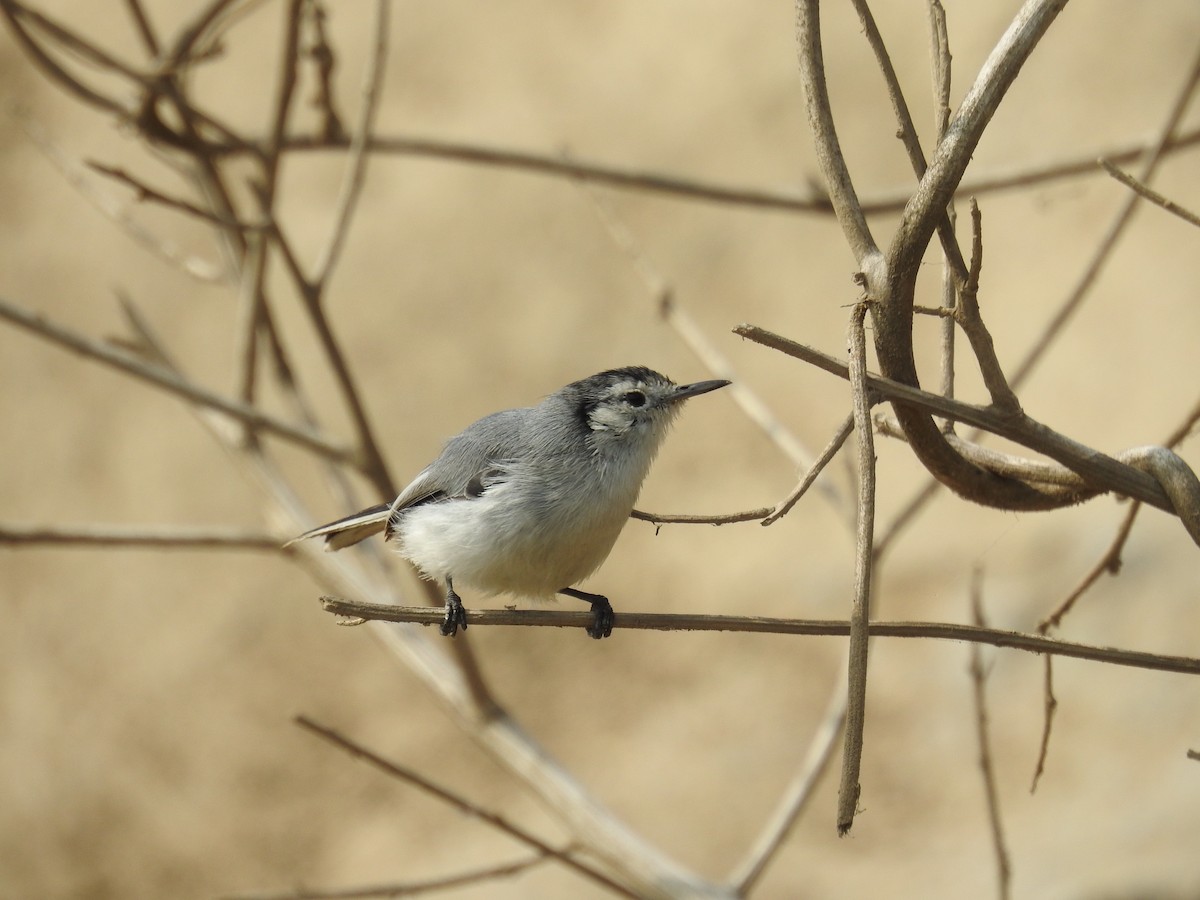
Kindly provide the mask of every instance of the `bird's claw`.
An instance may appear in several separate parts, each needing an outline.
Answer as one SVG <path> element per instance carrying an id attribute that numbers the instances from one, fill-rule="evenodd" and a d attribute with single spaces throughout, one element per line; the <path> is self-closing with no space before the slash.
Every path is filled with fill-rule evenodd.
<path id="1" fill-rule="evenodd" d="M 454 637 L 460 627 L 465 632 L 468 626 L 464 607 L 458 595 L 451 590 L 447 595 L 446 600 L 445 615 L 440 629 L 443 636 Z"/>
<path id="2" fill-rule="evenodd" d="M 601 639 L 611 636 L 614 624 L 614 612 L 608 600 L 602 596 L 592 601 L 593 623 L 587 629 L 588 635 L 595 639 Z"/>

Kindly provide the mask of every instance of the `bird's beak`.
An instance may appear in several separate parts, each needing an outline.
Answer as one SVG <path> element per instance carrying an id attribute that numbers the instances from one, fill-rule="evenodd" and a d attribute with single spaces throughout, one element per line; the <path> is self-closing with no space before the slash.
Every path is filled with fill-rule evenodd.
<path id="1" fill-rule="evenodd" d="M 679 386 L 674 393 L 666 399 L 672 403 L 713 391 L 727 386 L 732 383 L 727 380 L 710 380 Z"/>

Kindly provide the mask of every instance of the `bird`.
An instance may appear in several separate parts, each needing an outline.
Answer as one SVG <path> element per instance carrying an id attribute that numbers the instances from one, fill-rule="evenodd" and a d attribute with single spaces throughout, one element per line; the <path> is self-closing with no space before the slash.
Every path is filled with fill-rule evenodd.
<path id="1" fill-rule="evenodd" d="M 607 597 L 573 588 L 604 563 L 628 518 L 657 452 L 685 400 L 730 385 L 726 379 L 680 384 L 643 365 L 610 369 L 567 384 L 533 406 L 500 411 L 479 419 L 444 444 L 442 452 L 392 500 L 309 530 L 288 543 L 323 537 L 327 550 L 339 550 L 381 532 L 425 578 L 439 583 L 445 589 L 445 613 L 440 633 L 451 637 L 468 626 L 458 587 L 467 586 L 488 595 L 503 594 L 546 600 L 559 593 L 589 603 L 594 617 L 586 632 L 597 640 L 611 635 L 615 615 Z"/>

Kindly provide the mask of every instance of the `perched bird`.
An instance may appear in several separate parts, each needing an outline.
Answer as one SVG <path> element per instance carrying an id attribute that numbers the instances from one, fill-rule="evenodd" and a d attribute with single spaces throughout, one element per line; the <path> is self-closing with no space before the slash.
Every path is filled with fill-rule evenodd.
<path id="1" fill-rule="evenodd" d="M 613 610 L 607 598 L 571 587 L 595 571 L 608 555 L 629 516 L 656 453 L 684 400 L 730 384 L 718 379 L 680 386 L 650 368 L 635 366 L 605 371 L 562 387 L 535 406 L 502 411 L 483 417 L 446 443 L 440 455 L 405 487 L 396 499 L 308 531 L 293 541 L 324 536 L 328 550 L 339 550 L 381 531 L 423 575 L 444 585 L 446 609 L 441 631 L 449 637 L 468 625 L 456 587 L 465 585 L 487 593 L 542 598 L 563 594 L 591 603 L 593 622 L 586 631 L 594 638 L 608 637 L 613 627 Z"/>

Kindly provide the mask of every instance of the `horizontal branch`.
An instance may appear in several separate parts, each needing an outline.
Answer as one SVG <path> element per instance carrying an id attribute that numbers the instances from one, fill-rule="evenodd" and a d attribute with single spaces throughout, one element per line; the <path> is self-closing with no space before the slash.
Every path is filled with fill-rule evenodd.
<path id="1" fill-rule="evenodd" d="M 891 401 L 900 401 L 941 417 L 968 424 L 1008 439 L 1049 456 L 1081 476 L 1094 490 L 1111 491 L 1140 500 L 1168 512 L 1175 513 L 1175 507 L 1157 480 L 1149 474 L 1096 451 L 1083 447 L 1022 414 L 1014 415 L 944 397 L 874 374 L 868 374 L 867 381 L 872 390 Z M 844 379 L 849 378 L 847 364 L 839 359 L 755 326 L 741 325 L 734 329 L 736 334 L 794 357 Z"/>
<path id="2" fill-rule="evenodd" d="M 259 531 L 233 528 L 206 528 L 198 526 L 158 526 L 84 525 L 80 526 L 20 525 L 0 522 L 0 545 L 122 547 L 144 547 L 156 549 L 238 549 L 283 552 L 283 544 L 279 537 Z"/>
<path id="3" fill-rule="evenodd" d="M 871 637 L 920 638 L 969 642 L 1145 669 L 1200 676 L 1200 658 L 1165 655 L 1069 642 L 1041 635 L 952 623 L 913 622 L 871 622 L 869 628 Z M 617 612 L 615 620 L 618 629 L 673 631 L 711 631 L 826 636 L 849 636 L 849 621 L 785 619 L 747 616 L 633 613 Z M 592 623 L 592 613 L 541 609 L 493 610 L 467 609 L 466 618 L 469 625 L 494 625 L 585 628 Z M 322 607 L 329 613 L 354 619 L 441 625 L 445 611 L 436 607 L 407 607 L 362 603 L 326 596 L 321 598 Z"/>
<path id="4" fill-rule="evenodd" d="M 716 526 L 761 520 L 773 512 L 771 507 L 746 510 L 727 514 L 658 514 L 634 509 L 629 516 L 633 519 L 648 522 L 658 526 L 666 524 L 707 524 Z"/>
<path id="5" fill-rule="evenodd" d="M 832 214 L 832 206 L 825 194 L 810 190 L 737 185 L 572 158 L 568 156 L 435 138 L 373 135 L 367 147 L 371 153 L 414 156 L 505 168 L 558 177 L 587 180 L 612 187 L 647 191 L 700 201 L 782 211 L 823 214 Z M 1099 173 L 1096 159 L 1101 156 L 1115 163 L 1135 162 L 1153 142 L 1143 141 L 1050 163 L 1033 163 L 1026 167 L 963 180 L 958 192 L 978 196 L 988 193 L 1029 186 L 1065 178 Z M 350 139 L 347 135 L 295 136 L 284 141 L 279 150 L 286 152 L 342 151 L 349 149 Z M 860 204 L 865 214 L 893 213 L 903 210 L 912 193 L 911 186 L 872 197 L 863 197 Z M 1200 128 L 1179 135 L 1169 145 L 1172 152 L 1200 144 Z M 213 145 L 214 154 L 247 152 L 255 144 L 235 145 Z"/>

